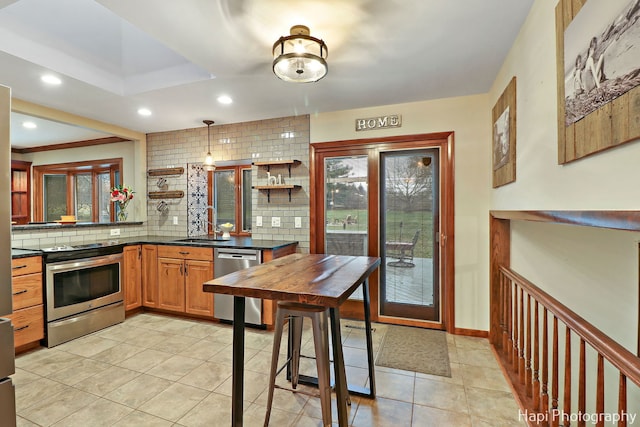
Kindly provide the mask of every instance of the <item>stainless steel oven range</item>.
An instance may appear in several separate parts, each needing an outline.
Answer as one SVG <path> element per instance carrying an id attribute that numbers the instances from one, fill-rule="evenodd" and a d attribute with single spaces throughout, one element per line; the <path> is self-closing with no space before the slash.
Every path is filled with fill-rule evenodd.
<path id="1" fill-rule="evenodd" d="M 108 242 L 71 246 L 59 246 L 43 249 L 45 265 L 46 332 L 45 343 L 48 348 L 124 321 L 125 313 L 123 301 L 122 276 L 122 245 L 115 242 Z"/>

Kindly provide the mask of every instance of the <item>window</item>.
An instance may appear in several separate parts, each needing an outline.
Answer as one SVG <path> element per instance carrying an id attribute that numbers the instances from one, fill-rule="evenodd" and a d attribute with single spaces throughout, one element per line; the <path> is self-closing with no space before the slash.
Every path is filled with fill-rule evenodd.
<path id="1" fill-rule="evenodd" d="M 62 215 L 75 215 L 78 221 L 89 222 L 113 222 L 115 213 L 109 198 L 111 188 L 121 182 L 122 159 L 107 159 L 96 161 L 34 166 L 35 194 L 35 220 L 49 222 L 59 220 Z"/>
<path id="2" fill-rule="evenodd" d="M 249 235 L 251 231 L 252 205 L 251 191 L 252 187 L 251 178 L 251 164 L 243 164 L 232 166 L 220 166 L 216 168 L 209 180 L 210 185 L 209 194 L 211 198 L 208 203 L 215 207 L 217 216 L 216 221 L 216 226 L 225 223 L 233 223 L 235 226 L 231 233 L 233 235 Z M 211 226 L 208 232 L 212 233 Z"/>

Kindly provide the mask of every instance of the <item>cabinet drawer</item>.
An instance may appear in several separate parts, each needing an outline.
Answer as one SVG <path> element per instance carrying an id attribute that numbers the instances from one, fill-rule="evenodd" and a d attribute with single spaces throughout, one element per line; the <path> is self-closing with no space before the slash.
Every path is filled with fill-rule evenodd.
<path id="1" fill-rule="evenodd" d="M 16 276 L 34 273 L 38 272 L 42 272 L 42 259 L 39 255 L 35 257 L 31 257 L 12 259 L 12 276 Z"/>
<path id="2" fill-rule="evenodd" d="M 206 248 L 186 246 L 172 246 L 158 245 L 158 257 L 167 258 L 187 259 L 198 260 L 204 260 L 209 261 L 213 260 L 213 248 Z"/>
<path id="3" fill-rule="evenodd" d="M 44 338 L 44 324 L 43 305 L 40 305 L 19 310 L 6 317 L 11 318 L 14 329 L 14 346 L 19 347 L 23 345 L 37 341 Z"/>
<path id="4" fill-rule="evenodd" d="M 13 307 L 14 311 L 43 303 L 42 274 L 39 273 L 17 276 L 12 279 Z"/>

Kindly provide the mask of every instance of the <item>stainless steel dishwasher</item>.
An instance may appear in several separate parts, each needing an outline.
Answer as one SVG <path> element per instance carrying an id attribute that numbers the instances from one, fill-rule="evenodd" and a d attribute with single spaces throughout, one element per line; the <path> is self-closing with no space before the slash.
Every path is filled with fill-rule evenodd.
<path id="1" fill-rule="evenodd" d="M 214 279 L 261 263 L 261 250 L 227 248 L 214 248 Z M 233 295 L 215 294 L 214 299 L 214 316 L 219 319 L 229 321 L 233 321 Z M 249 326 L 253 325 L 263 327 L 261 312 L 262 306 L 262 300 L 257 298 L 246 298 L 245 309 L 245 321 Z"/>

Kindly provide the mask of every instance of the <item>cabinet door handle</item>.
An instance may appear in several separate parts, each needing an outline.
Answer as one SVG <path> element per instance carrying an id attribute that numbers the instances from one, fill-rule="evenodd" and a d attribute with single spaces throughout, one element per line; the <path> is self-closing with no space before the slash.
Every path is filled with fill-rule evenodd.
<path id="1" fill-rule="evenodd" d="M 140 245 L 138 248 L 138 259 L 141 259 L 141 255 L 142 251 Z"/>
<path id="2" fill-rule="evenodd" d="M 17 332 L 25 329 L 29 327 L 31 325 L 27 325 L 17 328 L 14 329 L 14 332 Z"/>
<path id="3" fill-rule="evenodd" d="M 14 296 L 26 293 L 29 291 L 25 289 L 17 292 L 14 292 L 12 295 Z"/>
<path id="4" fill-rule="evenodd" d="M 183 269 L 183 265 L 181 265 L 180 268 L 180 272 L 181 276 L 184 275 Z"/>
<path id="5" fill-rule="evenodd" d="M 23 268 L 25 268 L 28 266 L 26 265 L 21 265 L 17 266 L 13 266 L 12 269 L 15 270 Z"/>

